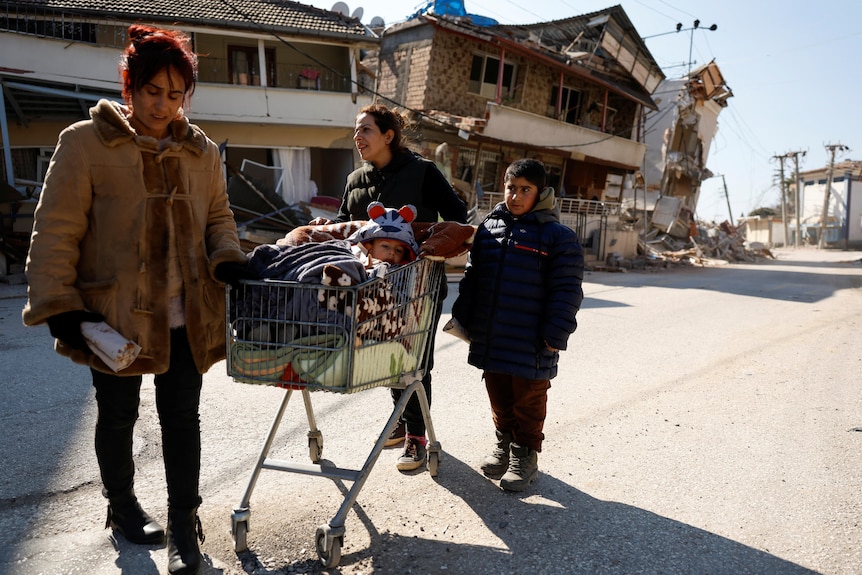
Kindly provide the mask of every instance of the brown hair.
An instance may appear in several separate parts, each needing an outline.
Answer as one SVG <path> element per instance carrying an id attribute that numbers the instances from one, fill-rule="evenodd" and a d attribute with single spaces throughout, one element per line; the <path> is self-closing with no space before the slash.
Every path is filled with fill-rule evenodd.
<path id="1" fill-rule="evenodd" d="M 399 111 L 390 109 L 386 106 L 381 104 L 374 104 L 363 107 L 360 111 L 358 115 L 367 114 L 373 117 L 376 125 L 383 135 L 389 130 L 393 130 L 394 135 L 389 144 L 389 148 L 393 154 L 406 147 L 403 134 L 406 123 L 406 119 Z"/>
<path id="2" fill-rule="evenodd" d="M 120 59 L 119 68 L 123 83 L 122 96 L 127 104 L 131 101 L 132 94 L 143 86 L 164 68 L 172 68 L 179 72 L 185 82 L 185 96 L 187 100 L 194 91 L 197 78 L 197 55 L 192 51 L 189 37 L 179 31 L 162 29 L 151 26 L 134 24 L 128 28 L 129 44 L 123 52 Z"/>

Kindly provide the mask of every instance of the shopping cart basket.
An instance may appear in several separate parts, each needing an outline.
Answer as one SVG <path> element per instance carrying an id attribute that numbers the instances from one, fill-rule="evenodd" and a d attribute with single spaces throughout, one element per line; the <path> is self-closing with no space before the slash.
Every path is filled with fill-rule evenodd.
<path id="1" fill-rule="evenodd" d="M 441 449 L 434 433 L 428 401 L 421 381 L 427 368 L 442 282 L 446 281 L 443 262 L 422 259 L 390 269 L 386 274 L 356 285 L 325 285 L 280 281 L 245 281 L 237 288 L 227 288 L 227 367 L 229 375 L 239 382 L 280 386 L 286 390 L 241 501 L 231 516 L 231 529 L 236 552 L 247 549 L 251 495 L 262 468 L 350 481 L 354 482 L 332 521 L 317 528 L 314 541 L 321 562 L 329 568 L 339 564 L 347 515 L 413 393 L 419 398 L 428 436 L 428 472 L 436 477 Z M 324 440 L 315 420 L 309 392 L 320 391 L 348 394 L 382 386 L 405 390 L 360 470 L 320 464 Z M 274 459 L 267 456 L 293 391 L 301 392 L 309 425 L 307 437 L 311 464 Z"/>

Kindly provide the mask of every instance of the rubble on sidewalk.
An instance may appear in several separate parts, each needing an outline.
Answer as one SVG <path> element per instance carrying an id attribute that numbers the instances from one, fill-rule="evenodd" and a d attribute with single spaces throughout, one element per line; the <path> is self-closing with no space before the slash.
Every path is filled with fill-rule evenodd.
<path id="1" fill-rule="evenodd" d="M 614 252 L 610 253 L 603 262 L 598 262 L 589 266 L 589 271 L 622 272 L 629 270 L 649 271 L 684 266 L 698 266 L 702 267 L 726 265 L 730 263 L 749 262 L 755 263 L 764 259 L 775 259 L 768 246 L 759 242 L 747 242 L 738 229 L 726 221 L 719 223 L 698 221 L 697 226 L 697 236 L 684 241 L 654 229 L 645 236 L 638 239 L 638 257 L 629 260 Z"/>

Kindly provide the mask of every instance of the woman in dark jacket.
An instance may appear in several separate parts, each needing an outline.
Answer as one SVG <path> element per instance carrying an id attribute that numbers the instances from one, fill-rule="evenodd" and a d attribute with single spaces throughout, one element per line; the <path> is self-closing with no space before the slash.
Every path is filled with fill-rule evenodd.
<path id="1" fill-rule="evenodd" d="M 537 452 L 541 451 L 549 381 L 556 376 L 560 350 L 566 349 L 568 336 L 577 328 L 576 315 L 582 302 L 583 250 L 574 231 L 560 223 L 556 212 L 554 190 L 545 187 L 546 171 L 538 160 L 527 159 L 514 162 L 506 171 L 505 201 L 497 205 L 478 228 L 452 315 L 466 329 L 470 339 L 468 363 L 483 370 L 498 441 L 494 453 L 481 464 L 482 471 L 489 477 L 501 477 L 501 488 L 514 491 L 522 490 L 537 477 Z"/>
<path id="2" fill-rule="evenodd" d="M 367 208 L 371 202 L 378 201 L 394 209 L 411 203 L 417 209 L 416 222 L 454 221 L 462 224 L 467 222 L 466 206 L 434 163 L 407 149 L 402 136 L 404 118 L 396 111 L 381 105 L 371 105 L 362 109 L 356 119 L 354 138 L 356 147 L 363 161 L 362 165 L 348 176 L 337 222 L 368 219 Z M 414 395 L 409 399 L 399 425 L 387 441 L 387 445 L 396 445 L 404 439 L 404 449 L 396 464 L 398 470 L 407 471 L 421 467 L 427 458 L 425 424 L 418 397 Z M 433 366 L 434 335 L 447 291 L 445 276 L 443 276 L 440 296 L 427 349 L 428 358 L 427 371 L 423 379 L 423 386 L 430 405 L 431 399 L 431 370 Z M 393 402 L 401 398 L 402 390 L 392 389 Z"/>

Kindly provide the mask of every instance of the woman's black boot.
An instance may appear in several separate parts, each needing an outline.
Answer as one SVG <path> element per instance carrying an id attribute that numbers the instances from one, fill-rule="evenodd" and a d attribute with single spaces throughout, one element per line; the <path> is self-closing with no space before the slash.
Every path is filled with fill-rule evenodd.
<path id="1" fill-rule="evenodd" d="M 133 492 L 119 498 L 113 498 L 109 499 L 106 524 L 106 528 L 112 527 L 124 535 L 129 542 L 139 544 L 159 544 L 163 542 L 165 537 L 165 530 L 151 517 L 143 510 Z"/>
<path id="2" fill-rule="evenodd" d="M 168 571 L 170 575 L 197 575 L 201 566 L 202 560 L 198 542 L 203 543 L 205 539 L 200 521 L 197 514 L 197 508 L 170 508 L 168 512 L 167 544 L 168 556 Z"/>

